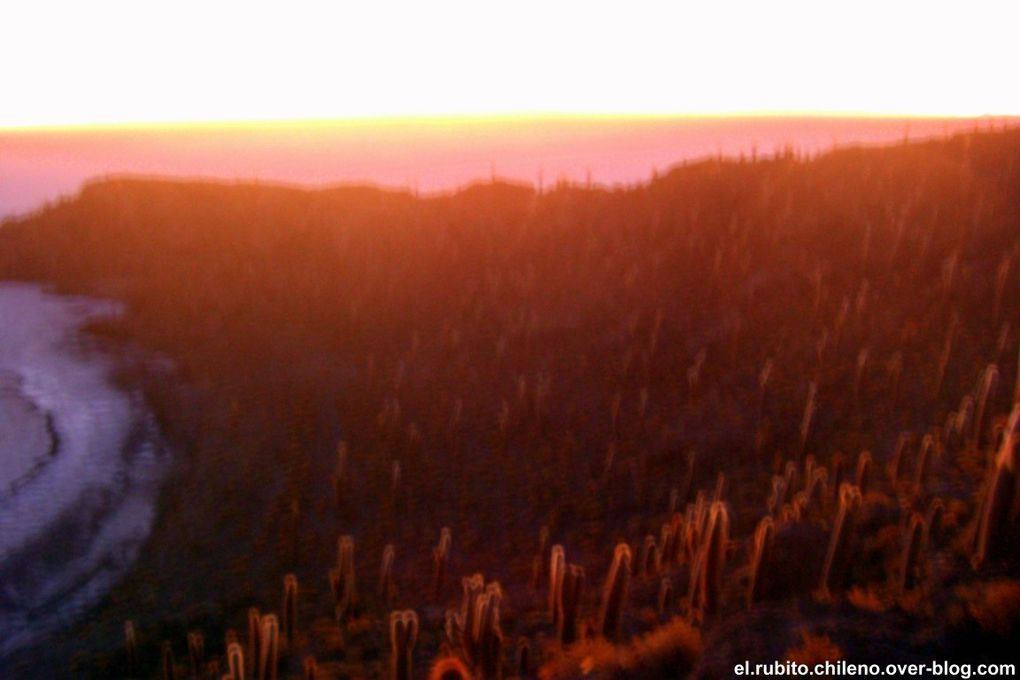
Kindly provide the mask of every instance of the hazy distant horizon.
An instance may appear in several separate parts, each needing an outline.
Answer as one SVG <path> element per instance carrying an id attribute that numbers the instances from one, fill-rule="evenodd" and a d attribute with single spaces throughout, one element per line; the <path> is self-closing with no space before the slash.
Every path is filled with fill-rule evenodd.
<path id="1" fill-rule="evenodd" d="M 76 192 L 84 182 L 101 176 L 130 174 L 196 178 L 213 180 L 281 182 L 304 185 L 367 184 L 432 193 L 451 190 L 490 177 L 550 186 L 561 180 L 616 185 L 637 183 L 678 163 L 714 155 L 771 154 L 786 146 L 812 153 L 838 146 L 879 144 L 943 136 L 964 130 L 1019 123 L 1020 117 L 947 118 L 757 117 L 563 117 L 540 118 L 446 119 L 396 119 L 341 121 L 110 127 L 0 131 L 0 217 L 29 212 L 50 201 Z"/>

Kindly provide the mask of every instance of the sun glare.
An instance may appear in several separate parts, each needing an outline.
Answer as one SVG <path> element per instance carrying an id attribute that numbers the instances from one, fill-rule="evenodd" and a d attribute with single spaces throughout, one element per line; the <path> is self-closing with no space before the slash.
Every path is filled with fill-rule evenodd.
<path id="1" fill-rule="evenodd" d="M 629 3 L 481 3 L 477 2 L 276 4 L 179 2 L 168 3 L 106 2 L 98 4 L 48 1 L 7 4 L 1 12 L 0 127 L 393 117 L 564 114 L 712 114 L 785 113 L 953 116 L 1020 114 L 1020 90 L 1010 85 L 1020 48 L 1012 33 L 1018 19 L 1015 4 L 985 0 L 962 6 L 921 2 Z"/>

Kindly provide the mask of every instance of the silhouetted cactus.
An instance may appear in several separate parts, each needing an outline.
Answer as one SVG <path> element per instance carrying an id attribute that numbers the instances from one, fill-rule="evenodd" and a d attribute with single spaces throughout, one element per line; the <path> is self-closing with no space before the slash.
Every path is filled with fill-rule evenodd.
<path id="1" fill-rule="evenodd" d="M 391 668 L 391 676 L 393 680 L 411 680 L 413 665 L 413 650 L 417 640 L 419 624 L 417 615 L 412 609 L 398 612 L 391 612 L 389 622 L 392 653 Z"/>
<path id="2" fill-rule="evenodd" d="M 136 630 L 133 621 L 127 620 L 124 624 L 125 648 L 128 669 L 130 673 L 134 673 L 138 667 L 138 647 Z"/>
<path id="3" fill-rule="evenodd" d="M 816 409 L 817 384 L 813 381 L 809 383 L 808 394 L 800 426 L 800 446 L 799 453 L 802 457 L 806 448 L 810 433 L 812 423 Z"/>
<path id="4" fill-rule="evenodd" d="M 319 680 L 319 672 L 317 663 L 314 657 L 309 656 L 304 659 L 302 665 L 304 680 Z"/>
<path id="5" fill-rule="evenodd" d="M 983 439 L 985 434 L 987 415 L 991 402 L 994 398 L 999 383 L 999 372 L 997 366 L 990 363 L 985 369 L 979 381 L 976 392 L 975 409 L 972 426 L 970 447 L 974 449 L 980 449 L 983 444 Z"/>
<path id="6" fill-rule="evenodd" d="M 841 487 L 838 510 L 831 532 L 821 577 L 820 590 L 823 597 L 829 597 L 833 591 L 842 586 L 851 557 L 852 543 L 862 502 L 862 493 L 860 487 L 844 483 Z"/>
<path id="7" fill-rule="evenodd" d="M 562 645 L 569 645 L 577 639 L 578 617 L 580 606 L 584 591 L 586 578 L 584 569 L 577 564 L 570 564 L 565 567 L 559 591 L 559 597 L 557 623 L 557 635 Z"/>
<path id="8" fill-rule="evenodd" d="M 896 584 L 898 592 L 902 593 L 914 587 L 919 579 L 919 572 L 922 553 L 924 549 L 923 539 L 926 533 L 924 519 L 917 512 L 911 514 L 905 533 Z"/>
<path id="9" fill-rule="evenodd" d="M 639 578 L 647 578 L 658 570 L 661 558 L 656 550 L 656 541 L 655 536 L 649 534 L 645 538 L 639 554 L 638 567 L 638 574 Z M 662 529 L 664 538 L 671 530 L 669 525 L 664 525 Z"/>
<path id="10" fill-rule="evenodd" d="M 166 640 L 162 642 L 161 651 L 161 662 L 162 676 L 163 680 L 175 680 L 176 676 L 174 657 L 171 642 Z"/>
<path id="11" fill-rule="evenodd" d="M 923 492 L 927 484 L 933 456 L 935 452 L 936 444 L 935 440 L 931 434 L 926 434 L 922 439 L 919 449 L 914 484 L 918 492 Z"/>
<path id="12" fill-rule="evenodd" d="M 354 553 L 354 541 L 352 536 L 344 535 L 338 539 L 338 550 L 337 567 L 330 572 L 330 583 L 334 601 L 334 610 L 337 621 L 342 622 L 354 614 L 356 609 L 358 600 L 357 596 Z"/>
<path id="13" fill-rule="evenodd" d="M 395 592 L 395 586 L 393 573 L 394 569 L 395 553 L 395 546 L 392 544 L 386 544 L 383 549 L 377 590 L 380 596 L 388 603 L 393 599 Z"/>
<path id="14" fill-rule="evenodd" d="M 775 534 L 775 525 L 773 520 L 770 516 L 766 516 L 759 521 L 756 528 L 752 544 L 747 600 L 748 606 L 752 606 L 760 598 L 763 591 L 764 580 L 771 558 L 772 546 Z"/>
<path id="15" fill-rule="evenodd" d="M 618 640 L 621 632 L 624 610 L 629 591 L 632 556 L 629 546 L 624 543 L 619 543 L 615 548 L 612 562 L 603 589 L 601 607 L 599 612 L 597 629 L 599 634 L 611 640 Z"/>
<path id="16" fill-rule="evenodd" d="M 861 495 L 865 494 L 870 486 L 872 471 L 872 467 L 873 463 L 870 451 L 862 451 L 858 459 L 856 471 L 856 485 Z"/>
<path id="17" fill-rule="evenodd" d="M 190 671 L 193 677 L 197 678 L 200 674 L 205 660 L 204 637 L 202 633 L 197 631 L 191 631 L 187 634 L 188 654 Z"/>
<path id="18" fill-rule="evenodd" d="M 476 599 L 476 611 L 473 634 L 476 663 L 480 670 L 480 676 L 486 680 L 499 680 L 502 676 L 502 661 L 503 635 L 500 624 L 500 605 L 502 598 L 502 590 L 498 583 L 492 583 L 487 586 L 484 593 Z"/>
<path id="19" fill-rule="evenodd" d="M 295 644 L 295 639 L 297 624 L 297 613 L 298 583 L 296 575 L 292 574 L 287 574 L 284 578 L 284 588 L 282 608 L 282 631 L 285 644 L 289 646 Z"/>
<path id="20" fill-rule="evenodd" d="M 279 643 L 279 622 L 276 616 L 272 614 L 268 614 L 261 617 L 261 629 L 258 680 L 278 680 Z"/>
<path id="21" fill-rule="evenodd" d="M 339 441 L 337 447 L 337 463 L 334 478 L 334 488 L 337 507 L 339 510 L 343 507 L 346 497 L 346 492 L 348 473 L 348 449 L 345 441 Z"/>
<path id="22" fill-rule="evenodd" d="M 442 527 L 438 544 L 433 550 L 433 596 L 437 601 L 441 596 L 442 592 L 445 586 L 446 576 L 449 565 L 449 553 L 452 541 L 452 534 L 449 527 Z"/>
<path id="23" fill-rule="evenodd" d="M 252 606 L 247 609 L 247 621 L 248 625 L 247 634 L 247 657 L 251 662 L 253 671 L 255 670 L 254 665 L 257 661 L 259 657 L 261 630 L 261 619 L 259 611 L 256 607 Z"/>
<path id="24" fill-rule="evenodd" d="M 531 651 L 530 642 L 527 637 L 520 637 L 517 642 L 516 648 L 515 661 L 516 677 L 523 678 L 529 674 L 531 665 Z"/>
<path id="25" fill-rule="evenodd" d="M 660 619 L 664 617 L 666 613 L 672 605 L 674 598 L 674 590 L 672 580 L 666 576 L 660 579 L 656 602 L 656 611 Z"/>
<path id="26" fill-rule="evenodd" d="M 894 484 L 900 481 L 906 462 L 907 453 L 912 439 L 911 434 L 904 432 L 899 435 L 894 451 L 887 469 L 890 480 Z"/>

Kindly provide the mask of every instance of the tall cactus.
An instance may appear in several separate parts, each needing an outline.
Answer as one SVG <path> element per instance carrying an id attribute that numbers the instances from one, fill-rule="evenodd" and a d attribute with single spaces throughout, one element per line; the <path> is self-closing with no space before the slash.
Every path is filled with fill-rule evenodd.
<path id="1" fill-rule="evenodd" d="M 124 624 L 125 648 L 128 671 L 132 674 L 137 670 L 138 664 L 138 647 L 136 630 L 133 621 L 127 620 Z"/>
<path id="2" fill-rule="evenodd" d="M 162 676 L 163 680 L 175 680 L 176 676 L 175 667 L 175 663 L 172 646 L 170 641 L 166 640 L 162 642 L 161 653 L 161 658 Z"/>
<path id="3" fill-rule="evenodd" d="M 997 556 L 1006 542 L 1010 528 L 1014 524 L 1017 510 L 1017 447 L 1020 443 L 1020 402 L 1014 406 L 994 464 L 986 481 L 978 511 L 978 520 L 975 529 L 972 563 L 975 568 L 979 568 L 989 559 Z"/>
<path id="4" fill-rule="evenodd" d="M 856 486 L 862 495 L 867 493 L 871 481 L 873 461 L 870 451 L 862 451 L 859 456 L 856 471 Z"/>
<path id="5" fill-rule="evenodd" d="M 771 559 L 772 547 L 775 534 L 775 525 L 773 519 L 769 516 L 765 516 L 759 521 L 754 534 L 751 557 L 747 601 L 749 607 L 759 600 L 763 591 L 764 578 L 768 570 L 768 565 Z"/>
<path id="6" fill-rule="evenodd" d="M 557 544 L 552 547 L 550 558 L 549 579 L 548 614 L 553 625 L 557 625 L 559 621 L 559 610 L 558 603 L 560 600 L 560 594 L 566 562 L 564 549 L 562 545 Z"/>
<path id="7" fill-rule="evenodd" d="M 445 586 L 446 576 L 449 565 L 449 553 L 452 541 L 452 534 L 449 527 L 443 527 L 440 532 L 440 536 L 438 544 L 433 550 L 433 565 L 434 569 L 433 578 L 433 596 L 437 601 L 441 596 Z"/>
<path id="8" fill-rule="evenodd" d="M 247 611 L 248 630 L 247 637 L 247 658 L 251 660 L 253 666 L 252 671 L 259 657 L 260 650 L 261 626 L 261 619 L 259 611 L 256 607 L 250 606 Z"/>
<path id="9" fill-rule="evenodd" d="M 600 635 L 613 640 L 617 640 L 621 633 L 623 618 L 623 613 L 629 590 L 632 557 L 630 547 L 625 543 L 620 543 L 615 548 L 612 563 L 603 588 L 602 599 L 598 620 L 598 631 Z"/>
<path id="10" fill-rule="evenodd" d="M 233 680 L 245 680 L 244 655 L 243 650 L 239 643 L 234 642 L 229 644 L 227 648 L 227 658 L 228 676 Z"/>
<path id="11" fill-rule="evenodd" d="M 287 574 L 284 578 L 284 588 L 282 608 L 282 629 L 284 641 L 286 645 L 291 646 L 295 645 L 295 639 L 297 624 L 297 613 L 298 583 L 296 575 L 292 574 Z"/>
<path id="12" fill-rule="evenodd" d="M 484 593 L 478 596 L 475 602 L 476 611 L 473 624 L 472 638 L 476 664 L 480 669 L 483 680 L 499 680 L 502 676 L 502 661 L 503 635 L 500 624 L 500 605 L 502 598 L 502 590 L 498 583 L 491 583 L 486 588 Z"/>
<path id="13" fill-rule="evenodd" d="M 702 616 L 712 613 L 717 609 L 721 599 L 722 580 L 730 523 L 729 511 L 724 503 L 716 502 L 710 508 L 709 519 L 695 566 L 692 572 L 691 589 L 691 604 Z"/>
<path id="14" fill-rule="evenodd" d="M 377 589 L 380 596 L 388 602 L 393 598 L 395 591 L 395 586 L 393 573 L 394 569 L 395 553 L 395 546 L 392 544 L 386 544 L 383 550 L 381 562 L 379 579 Z"/>
<path id="15" fill-rule="evenodd" d="M 905 532 L 896 585 L 898 592 L 902 593 L 913 588 L 918 581 L 918 573 L 924 548 L 923 540 L 927 532 L 924 525 L 924 520 L 919 513 L 913 512 Z"/>
<path id="16" fill-rule="evenodd" d="M 189 663 L 192 676 L 197 678 L 201 673 L 205 655 L 204 644 L 204 637 L 202 633 L 198 631 L 190 631 L 187 636 Z"/>
<path id="17" fill-rule="evenodd" d="M 335 615 L 338 622 L 342 622 L 354 615 L 358 600 L 357 596 L 354 551 L 355 546 L 353 537 L 349 535 L 343 535 L 338 540 L 338 548 L 337 567 L 330 572 L 330 584 L 334 599 Z"/>
<path id="18" fill-rule="evenodd" d="M 392 652 L 391 671 L 391 680 L 411 680 L 413 665 L 413 650 L 418 636 L 419 624 L 417 614 L 412 610 L 391 612 L 389 621 Z"/>
<path id="19" fill-rule="evenodd" d="M 862 501 L 862 496 L 860 487 L 844 483 L 840 489 L 839 508 L 832 528 L 821 577 L 820 590 L 824 597 L 829 597 L 834 590 L 842 586 L 850 560 L 853 536 L 855 532 Z"/>
<path id="20" fill-rule="evenodd" d="M 275 614 L 267 614 L 261 618 L 261 630 L 258 680 L 278 680 L 279 638 L 279 622 Z"/>
<path id="21" fill-rule="evenodd" d="M 583 568 L 575 564 L 568 564 L 565 569 L 559 591 L 559 612 L 557 627 L 558 638 L 564 646 L 573 643 L 577 638 L 578 616 L 585 585 L 586 576 Z"/>

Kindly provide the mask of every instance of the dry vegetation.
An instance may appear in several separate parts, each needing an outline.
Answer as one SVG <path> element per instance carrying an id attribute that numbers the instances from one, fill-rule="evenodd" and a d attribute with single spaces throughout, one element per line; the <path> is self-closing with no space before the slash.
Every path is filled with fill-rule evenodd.
<path id="1" fill-rule="evenodd" d="M 440 199 L 367 189 L 303 190 L 126 179 L 95 182 L 75 197 L 0 227 L 0 276 L 55 282 L 62 290 L 116 296 L 128 304 L 125 318 L 92 328 L 113 342 L 131 342 L 173 359 L 171 374 L 155 365 L 125 366 L 123 380 L 143 391 L 174 448 L 177 464 L 162 493 L 158 523 L 136 567 L 84 624 L 6 662 L 9 673 L 114 677 L 291 678 L 374 677 L 625 677 L 726 676 L 737 661 L 841 657 L 852 661 L 1003 658 L 1018 626 L 1017 353 L 1020 336 L 1020 131 L 993 131 L 889 148 L 696 163 L 624 191 L 562 185 L 543 194 L 506 184 L 479 185 Z"/>

